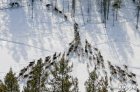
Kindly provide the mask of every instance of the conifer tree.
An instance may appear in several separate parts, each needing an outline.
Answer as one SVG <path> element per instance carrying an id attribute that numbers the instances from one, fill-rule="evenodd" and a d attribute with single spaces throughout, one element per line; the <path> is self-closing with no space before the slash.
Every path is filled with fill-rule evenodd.
<path id="1" fill-rule="evenodd" d="M 12 68 L 10 68 L 10 70 L 6 75 L 4 79 L 4 83 L 6 88 L 6 92 L 20 92 L 19 87 L 18 81 L 16 77 L 15 76 L 15 75 L 12 70 Z"/>
<path id="2" fill-rule="evenodd" d="M 49 83 L 51 86 L 51 92 L 73 92 L 71 91 L 76 92 L 78 92 L 77 89 L 78 88 L 74 88 L 77 86 L 77 80 L 75 81 L 73 81 L 73 77 L 68 74 L 72 72 L 72 69 L 73 65 L 69 65 L 69 60 L 66 59 L 65 54 L 63 54 L 62 59 L 61 57 L 60 61 L 56 62 L 52 67 L 50 71 L 52 75 L 52 78 Z"/>
<path id="3" fill-rule="evenodd" d="M 6 92 L 6 87 L 2 81 L 0 79 L 0 92 Z"/>
<path id="4" fill-rule="evenodd" d="M 27 81 L 27 84 L 24 88 L 24 92 L 44 92 L 44 90 L 48 90 L 47 89 L 45 85 L 46 79 L 47 81 L 48 73 L 44 70 L 43 65 L 42 59 L 40 59 L 36 62 L 38 63 L 32 68 L 30 73 L 28 75 L 29 77 Z"/>
<path id="5" fill-rule="evenodd" d="M 87 81 L 85 83 L 86 88 L 86 92 L 96 92 L 96 85 L 95 85 L 97 77 L 96 70 L 92 71 L 90 74 L 89 72 L 89 77 Z"/>
<path id="6" fill-rule="evenodd" d="M 73 80 L 73 87 L 74 85 L 72 92 L 79 92 L 78 81 L 78 79 L 76 78 L 74 79 Z"/>

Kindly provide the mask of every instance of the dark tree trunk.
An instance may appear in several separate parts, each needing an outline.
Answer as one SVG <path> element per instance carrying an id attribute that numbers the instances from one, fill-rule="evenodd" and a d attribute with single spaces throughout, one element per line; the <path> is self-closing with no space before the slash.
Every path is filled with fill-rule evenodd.
<path id="1" fill-rule="evenodd" d="M 110 7 L 110 0 L 106 0 L 108 1 L 107 4 L 107 20 L 108 20 Z"/>
<path id="2" fill-rule="evenodd" d="M 72 1 L 72 17 L 76 16 L 75 15 L 75 2 L 77 1 L 73 0 Z"/>
<path id="3" fill-rule="evenodd" d="M 83 10 L 81 2 L 81 0 L 79 0 L 80 6 L 81 11 L 83 20 L 84 25 L 85 25 L 85 21 L 84 17 Z"/>
<path id="4" fill-rule="evenodd" d="M 136 29 L 138 29 L 139 18 L 140 6 L 137 6 L 137 20 Z"/>
<path id="5" fill-rule="evenodd" d="M 114 25 L 114 17 L 115 13 L 114 15 L 115 10 L 113 10 L 113 27 Z"/>
<path id="6" fill-rule="evenodd" d="M 103 0 L 103 4 L 104 16 L 103 20 L 105 24 L 105 28 L 106 26 L 106 16 L 107 6 L 106 8 L 107 4 L 107 0 Z"/>

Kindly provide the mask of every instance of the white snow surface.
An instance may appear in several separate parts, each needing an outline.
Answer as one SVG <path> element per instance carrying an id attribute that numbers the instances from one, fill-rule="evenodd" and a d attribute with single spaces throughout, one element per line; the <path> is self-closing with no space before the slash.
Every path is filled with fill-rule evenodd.
<path id="1" fill-rule="evenodd" d="M 26 0 L 22 2 L 22 7 L 16 8 L 6 8 L 8 1 L 2 0 L 3 2 L 0 1 L 0 78 L 1 80 L 8 71 L 11 66 L 16 74 L 21 69 L 28 64 L 28 62 L 41 58 L 45 58 L 46 55 L 51 55 L 55 52 L 63 52 L 67 50 L 69 46 L 69 43 L 73 40 L 74 34 L 73 23 L 71 17 L 68 17 L 69 21 L 65 21 L 62 16 L 56 14 L 50 10 L 47 10 L 45 6 L 45 2 L 41 4 L 40 0 L 35 3 L 33 11 L 33 19 L 32 16 L 32 12 L 31 7 Z M 131 2 L 127 2 L 127 0 L 122 0 L 126 2 L 119 11 L 118 20 L 119 21 L 115 21 L 115 26 L 112 25 L 112 16 L 111 12 L 108 22 L 107 20 L 107 27 L 105 28 L 103 23 L 101 23 L 98 11 L 96 6 L 92 6 L 92 10 L 95 12 L 92 15 L 91 22 L 83 25 L 83 21 L 81 16 L 77 12 L 75 21 L 81 26 L 79 30 L 81 38 L 83 42 L 87 39 L 91 43 L 93 47 L 98 47 L 104 57 L 105 61 L 109 60 L 114 64 L 121 66 L 124 64 L 128 65 L 130 70 L 137 74 L 137 79 L 140 83 L 140 71 L 139 73 L 140 65 L 140 29 L 136 29 L 135 26 L 136 25 L 135 8 Z M 74 58 L 72 60 L 74 63 L 74 69 L 73 75 L 79 78 L 79 84 L 80 92 L 85 92 L 84 83 L 88 76 L 87 68 L 86 67 L 86 63 L 78 62 L 80 61 Z M 86 21 L 87 19 L 85 16 L 84 20 Z M 70 15 L 69 12 L 65 14 Z M 62 8 L 60 4 L 60 9 Z"/>

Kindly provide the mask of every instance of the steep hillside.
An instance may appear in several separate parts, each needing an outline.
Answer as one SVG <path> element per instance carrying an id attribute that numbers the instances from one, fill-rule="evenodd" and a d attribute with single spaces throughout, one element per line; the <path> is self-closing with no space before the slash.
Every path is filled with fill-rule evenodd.
<path id="1" fill-rule="evenodd" d="M 79 27 L 79 33 L 81 40 L 81 44 L 85 44 L 85 39 L 87 39 L 90 44 L 94 47 L 98 48 L 101 52 L 104 57 L 105 62 L 109 60 L 113 65 L 117 65 L 123 67 L 124 64 L 128 66 L 128 69 L 137 74 L 137 79 L 139 83 L 140 75 L 139 71 L 140 67 L 140 56 L 139 58 L 140 50 L 140 32 L 139 28 L 136 28 L 137 22 L 137 2 L 133 3 L 133 0 L 123 0 L 121 5 L 117 12 L 117 21 L 112 15 L 116 16 L 116 12 L 112 9 L 114 9 L 112 5 L 114 0 L 111 0 L 110 8 L 109 11 L 108 20 L 103 20 L 103 13 L 101 14 L 102 9 L 100 7 L 100 0 L 77 0 L 74 7 L 71 0 L 58 0 L 56 4 L 56 0 L 34 0 L 33 4 L 30 0 L 17 0 L 20 6 L 18 7 L 12 7 L 9 5 L 10 1 L 8 0 L 1 0 L 0 3 L 0 78 L 2 78 L 11 66 L 17 74 L 24 66 L 28 65 L 28 62 L 39 59 L 40 58 L 44 58 L 49 55 L 53 55 L 56 52 L 64 52 L 68 51 L 69 47 L 69 43 L 73 40 L 74 34 L 74 24 L 77 23 Z M 85 92 L 84 89 L 84 82 L 88 79 L 87 65 L 86 63 L 72 57 L 72 61 L 77 63 L 74 63 L 74 75 L 78 77 L 80 84 L 79 82 L 81 92 Z"/>

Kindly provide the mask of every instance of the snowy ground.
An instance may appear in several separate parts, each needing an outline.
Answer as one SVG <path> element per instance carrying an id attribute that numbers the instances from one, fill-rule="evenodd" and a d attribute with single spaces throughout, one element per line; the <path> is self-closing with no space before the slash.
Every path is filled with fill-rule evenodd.
<path id="1" fill-rule="evenodd" d="M 33 13 L 33 19 L 32 16 L 31 6 L 28 6 L 28 2 L 23 2 L 25 3 L 23 7 L 11 9 L 9 8 L 2 8 L 8 6 L 2 6 L 1 4 L 0 13 L 0 78 L 3 78 L 4 74 L 8 71 L 11 66 L 15 72 L 19 72 L 19 70 L 25 66 L 29 62 L 35 59 L 44 58 L 45 56 L 53 54 L 55 52 L 62 52 L 68 49 L 68 43 L 72 41 L 73 37 L 73 23 L 71 18 L 69 16 L 69 21 L 64 21 L 63 17 L 55 14 L 45 8 L 44 4 L 40 3 L 36 3 L 34 7 L 35 7 Z M 135 25 L 135 19 L 132 18 L 135 16 L 134 8 L 132 4 L 126 2 L 123 6 L 119 13 L 118 21 L 116 22 L 114 27 L 111 25 L 112 21 L 107 21 L 107 28 L 105 29 L 103 24 L 100 21 L 99 15 L 97 11 L 96 7 L 92 8 L 94 12 L 91 23 L 87 23 L 83 26 L 81 17 L 77 14 L 76 21 L 80 24 L 80 35 L 83 40 L 87 39 L 91 42 L 93 46 L 97 47 L 100 49 L 105 60 L 109 60 L 113 63 L 119 65 L 127 64 L 131 70 L 137 74 L 137 79 L 140 79 L 140 71 L 139 73 L 140 65 L 140 56 L 139 58 L 140 50 L 140 29 L 136 30 Z M 83 83 L 87 78 L 87 74 L 86 65 L 82 63 L 76 62 L 76 67 L 74 72 L 80 79 L 79 81 L 81 82 L 80 87 L 81 91 L 84 92 Z M 79 76 L 81 73 L 83 76 Z M 86 17 L 85 20 L 86 22 Z M 111 20 L 111 16 L 110 19 Z"/>

